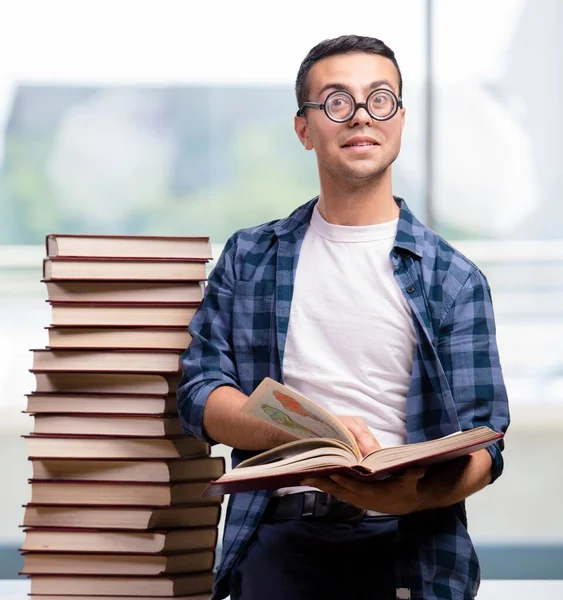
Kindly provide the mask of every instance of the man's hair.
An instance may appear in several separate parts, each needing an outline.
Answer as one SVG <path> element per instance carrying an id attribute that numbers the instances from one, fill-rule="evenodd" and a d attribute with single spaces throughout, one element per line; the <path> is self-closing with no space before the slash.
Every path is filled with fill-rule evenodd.
<path id="1" fill-rule="evenodd" d="M 309 92 L 307 82 L 308 75 L 310 70 L 314 64 L 322 59 L 332 56 L 359 52 L 376 54 L 384 57 L 390 60 L 396 68 L 399 78 L 399 96 L 402 96 L 403 81 L 400 69 L 394 53 L 385 43 L 376 38 L 352 35 L 348 35 L 322 41 L 311 49 L 301 64 L 296 79 L 295 90 L 298 107 L 301 107 L 304 102 L 308 100 L 307 96 Z"/>

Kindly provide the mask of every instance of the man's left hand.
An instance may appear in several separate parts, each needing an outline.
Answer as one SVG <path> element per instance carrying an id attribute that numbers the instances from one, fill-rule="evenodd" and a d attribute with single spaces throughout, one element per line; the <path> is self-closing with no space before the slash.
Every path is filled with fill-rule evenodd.
<path id="1" fill-rule="evenodd" d="M 341 499 L 359 508 L 395 515 L 407 514 L 424 508 L 424 498 L 421 492 L 420 480 L 425 475 L 425 469 L 417 468 L 412 468 L 399 475 L 392 476 L 384 480 L 365 482 L 341 475 L 333 475 L 329 477 L 315 478 L 308 478 L 301 481 L 301 485 L 316 487 Z"/>

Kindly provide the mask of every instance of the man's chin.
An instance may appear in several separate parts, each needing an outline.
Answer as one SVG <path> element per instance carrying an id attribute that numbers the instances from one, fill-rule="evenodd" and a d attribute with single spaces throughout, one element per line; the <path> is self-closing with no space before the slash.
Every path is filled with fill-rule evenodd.
<path id="1" fill-rule="evenodd" d="M 346 165 L 342 171 L 342 175 L 348 179 L 353 181 L 362 182 L 381 178 L 385 173 L 389 166 L 382 167 L 381 165 L 366 164 L 364 165 Z"/>

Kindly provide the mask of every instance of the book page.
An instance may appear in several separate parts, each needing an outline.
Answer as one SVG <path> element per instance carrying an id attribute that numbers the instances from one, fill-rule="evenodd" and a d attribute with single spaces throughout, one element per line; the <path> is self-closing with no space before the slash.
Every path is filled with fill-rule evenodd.
<path id="1" fill-rule="evenodd" d="M 311 400 L 303 396 L 283 385 L 269 378 L 265 378 L 252 394 L 242 408 L 242 412 L 253 416 L 301 439 L 318 437 L 331 438 L 341 441 L 353 449 L 355 453 L 359 452 L 354 438 L 337 418 Z"/>
<path id="2" fill-rule="evenodd" d="M 349 450 L 334 448 L 327 448 L 323 451 L 319 450 L 313 450 L 301 453 L 293 457 L 281 458 L 275 462 L 269 462 L 264 464 L 244 465 L 242 463 L 232 470 L 221 477 L 222 482 L 232 481 L 240 479 L 256 478 L 268 475 L 285 474 L 296 472 L 305 472 L 309 470 L 339 466 L 346 467 L 354 466 L 355 458 L 351 455 Z"/>
<path id="3" fill-rule="evenodd" d="M 294 441 L 271 449 L 249 458 L 241 462 L 233 471 L 242 468 L 267 465 L 290 461 L 298 461 L 312 453 L 319 456 L 330 456 L 332 452 L 336 450 L 339 456 L 348 456 L 348 463 L 354 464 L 356 459 L 348 445 L 337 440 L 325 438 L 309 438 Z"/>
<path id="4" fill-rule="evenodd" d="M 377 450 L 365 456 L 361 463 L 365 466 L 374 470 L 381 467 L 391 467 L 415 461 L 430 464 L 441 457 L 459 456 L 474 451 L 478 448 L 485 447 L 503 435 L 485 426 L 481 426 L 474 429 L 456 433 L 437 439 L 398 446 L 393 446 Z"/>

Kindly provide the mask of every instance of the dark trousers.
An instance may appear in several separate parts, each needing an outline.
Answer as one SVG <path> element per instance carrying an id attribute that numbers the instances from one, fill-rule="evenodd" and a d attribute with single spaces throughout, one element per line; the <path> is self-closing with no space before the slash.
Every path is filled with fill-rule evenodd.
<path id="1" fill-rule="evenodd" d="M 230 599 L 236 600 L 395 600 L 394 555 L 394 541 L 398 519 L 375 517 L 356 522 L 334 522 L 323 520 L 288 520 L 261 524 L 240 561 L 234 575 Z"/>

